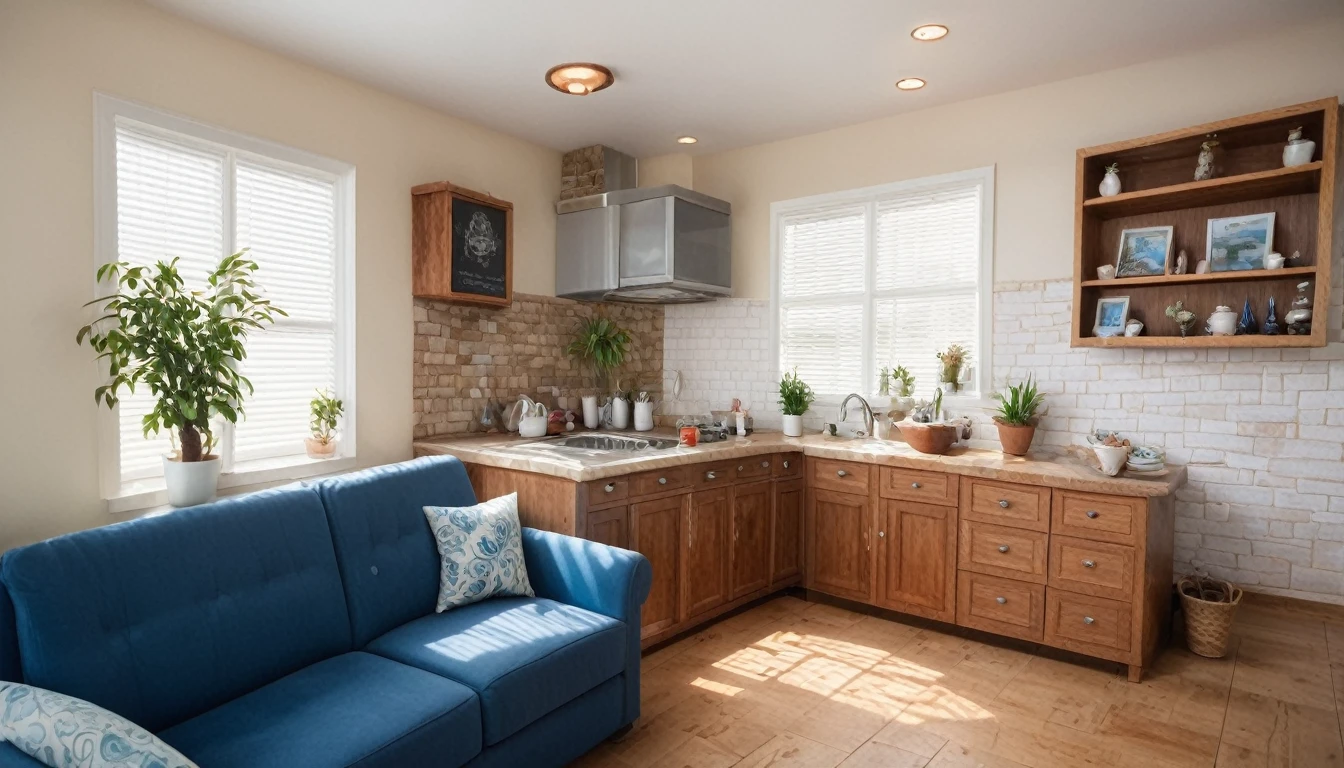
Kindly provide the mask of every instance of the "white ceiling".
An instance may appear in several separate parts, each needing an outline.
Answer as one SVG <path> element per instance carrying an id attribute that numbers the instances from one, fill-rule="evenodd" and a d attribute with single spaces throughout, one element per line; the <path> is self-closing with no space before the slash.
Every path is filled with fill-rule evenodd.
<path id="1" fill-rule="evenodd" d="M 492 128 L 563 151 L 599 142 L 641 157 L 686 150 L 673 140 L 685 133 L 702 139 L 691 151 L 710 152 L 804 134 L 903 112 L 1176 55 L 1209 46 L 1244 40 L 1252 52 L 1256 37 L 1341 13 L 1341 0 L 785 0 L 228 0 L 147 0 L 157 6 L 251 42 Z M 618 77 L 614 87 L 586 97 L 563 96 L 544 85 L 543 73 L 555 63 L 586 60 L 608 65 Z M 952 34 L 937 43 L 917 43 L 908 35 L 916 25 L 933 22 L 949 25 Z M 924 78 L 930 85 L 917 92 L 897 92 L 893 82 L 908 75 Z"/>

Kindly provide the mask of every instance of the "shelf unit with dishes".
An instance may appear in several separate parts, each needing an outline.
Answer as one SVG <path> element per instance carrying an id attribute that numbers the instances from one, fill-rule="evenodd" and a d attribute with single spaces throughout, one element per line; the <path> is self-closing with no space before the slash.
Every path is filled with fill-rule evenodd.
<path id="1" fill-rule="evenodd" d="M 1330 98 L 1141 138 L 1082 149 L 1077 152 L 1072 347 L 1317 347 L 1326 345 L 1331 263 L 1331 230 L 1334 202 L 1339 124 L 1339 100 Z M 1279 269 L 1254 269 L 1195 273 L 1197 263 L 1205 258 L 1209 219 L 1275 213 L 1272 250 L 1288 257 L 1298 251 L 1300 258 Z M 1170 251 L 1164 274 L 1100 279 L 1097 270 L 1104 265 L 1117 266 L 1123 230 L 1172 226 Z M 1264 321 L 1269 298 L 1274 297 L 1280 335 L 1209 336 L 1204 331 L 1204 320 L 1219 305 L 1228 305 L 1239 315 L 1248 299 L 1257 322 Z M 1145 323 L 1139 336 L 1095 336 L 1093 331 L 1098 303 L 1104 299 L 1129 297 L 1129 316 Z M 1288 335 L 1285 318 L 1302 282 L 1308 282 L 1314 315 L 1309 335 Z M 1282 152 L 1291 129 L 1301 127 L 1303 136 L 1317 145 L 1310 163 L 1283 168 Z M 1214 178 L 1191 181 L 1202 142 L 1216 139 L 1222 154 Z M 1196 315 L 1195 327 L 1182 337 L 1176 323 L 1165 316 L 1165 308 L 1179 301 Z M 1107 167 L 1117 163 L 1123 191 L 1107 198 L 1098 191 Z M 1188 252 L 1187 274 L 1172 274 L 1180 250 Z"/>

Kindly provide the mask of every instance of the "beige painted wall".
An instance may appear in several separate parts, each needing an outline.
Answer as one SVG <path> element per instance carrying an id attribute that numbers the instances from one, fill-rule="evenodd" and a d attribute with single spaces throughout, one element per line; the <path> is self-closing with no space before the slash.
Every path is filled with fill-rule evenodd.
<path id="1" fill-rule="evenodd" d="M 733 281 L 736 297 L 769 297 L 769 207 L 771 202 L 996 164 L 995 281 L 1028 281 L 1069 277 L 1072 273 L 1075 149 L 1344 93 L 1344 20 L 1338 19 L 1265 40 L 1254 46 L 1241 44 L 902 115 L 802 137 L 694 158 L 695 189 L 733 204 Z"/>
<path id="2" fill-rule="evenodd" d="M 92 105 L 95 90 L 348 162 L 357 167 L 357 252 L 358 460 L 367 466 L 411 457 L 412 320 L 409 189 L 413 184 L 446 179 L 515 203 L 515 291 L 553 295 L 554 263 L 554 203 L 559 191 L 559 153 L 478 127 L 247 45 L 140 4 L 123 0 L 3 0 L 0 4 L 0 198 L 0 328 L 0 427 L 0 549 L 117 519 L 102 510 L 98 491 L 93 390 L 97 377 L 88 348 L 76 348 L 73 339 L 93 290 Z"/>
<path id="3" fill-rule="evenodd" d="M 638 187 L 643 188 L 670 184 L 674 184 L 693 189 L 693 159 L 690 155 L 673 153 L 638 160 Z"/>

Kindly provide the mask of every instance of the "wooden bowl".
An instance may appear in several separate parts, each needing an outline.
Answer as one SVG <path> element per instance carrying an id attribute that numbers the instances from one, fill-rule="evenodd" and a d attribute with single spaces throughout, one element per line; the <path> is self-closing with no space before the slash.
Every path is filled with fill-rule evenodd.
<path id="1" fill-rule="evenodd" d="M 948 453 L 957 440 L 957 426 L 939 423 L 920 423 L 907 420 L 903 420 L 896 425 L 905 441 L 916 450 L 924 454 L 943 455 Z"/>

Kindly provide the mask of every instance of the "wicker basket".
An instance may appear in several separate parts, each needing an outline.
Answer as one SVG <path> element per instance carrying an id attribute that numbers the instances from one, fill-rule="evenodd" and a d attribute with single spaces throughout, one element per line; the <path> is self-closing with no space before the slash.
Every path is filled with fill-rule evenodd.
<path id="1" fill-rule="evenodd" d="M 1187 575 L 1180 580 L 1178 588 L 1185 619 L 1188 648 L 1195 654 L 1210 658 L 1221 658 L 1226 655 L 1234 616 L 1243 595 L 1242 590 L 1229 583 L 1207 578 L 1200 579 Z"/>

